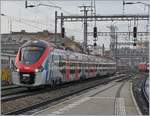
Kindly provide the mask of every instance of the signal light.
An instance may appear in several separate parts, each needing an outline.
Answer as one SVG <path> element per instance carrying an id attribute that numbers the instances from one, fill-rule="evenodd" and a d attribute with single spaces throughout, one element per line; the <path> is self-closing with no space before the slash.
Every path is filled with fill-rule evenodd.
<path id="1" fill-rule="evenodd" d="M 134 41 L 133 46 L 136 46 L 136 43 Z"/>
<path id="2" fill-rule="evenodd" d="M 136 38 L 137 36 L 137 27 L 133 27 L 133 37 Z"/>
<path id="3" fill-rule="evenodd" d="M 93 30 L 93 37 L 96 38 L 97 36 L 97 27 L 94 27 Z"/>
<path id="4" fill-rule="evenodd" d="M 61 32 L 62 38 L 64 38 L 65 34 L 65 29 L 66 28 L 62 27 Z"/>
<path id="5" fill-rule="evenodd" d="M 97 46 L 96 42 L 95 44 L 94 42 L 94 46 Z"/>

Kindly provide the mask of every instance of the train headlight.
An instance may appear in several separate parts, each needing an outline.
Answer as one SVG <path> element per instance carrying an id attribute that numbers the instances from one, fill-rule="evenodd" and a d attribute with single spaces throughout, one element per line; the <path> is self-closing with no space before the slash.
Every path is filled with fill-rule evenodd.
<path id="1" fill-rule="evenodd" d="M 16 71 L 19 72 L 19 69 L 17 67 Z"/>
<path id="2" fill-rule="evenodd" d="M 35 72 L 41 72 L 45 69 L 41 66 L 40 68 L 36 69 L 35 68 Z"/>
<path id="3" fill-rule="evenodd" d="M 37 69 L 35 69 L 35 72 L 39 72 L 39 70 Z"/>

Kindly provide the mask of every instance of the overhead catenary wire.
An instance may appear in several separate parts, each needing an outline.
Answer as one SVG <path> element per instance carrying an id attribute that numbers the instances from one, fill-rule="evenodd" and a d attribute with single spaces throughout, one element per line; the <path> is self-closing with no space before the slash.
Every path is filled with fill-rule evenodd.
<path id="1" fill-rule="evenodd" d="M 21 23 L 25 25 L 27 25 L 34 28 L 42 30 L 46 27 L 47 29 L 49 26 L 47 24 L 39 22 L 40 21 L 35 21 L 31 20 L 18 17 L 14 16 L 16 17 L 12 16 L 6 16 L 8 15 L 4 16 L 9 19 L 8 21 L 8 26 L 10 29 L 9 25 L 10 27 L 10 21 L 9 20 L 12 20 L 16 22 Z M 74 31 L 78 31 L 78 29 L 76 29 L 66 28 L 73 32 Z M 54 27 L 54 24 L 51 24 L 52 27 Z M 45 26 L 44 27 L 44 28 L 41 27 Z M 13 24 L 13 26 L 14 26 L 14 25 Z"/>
<path id="2" fill-rule="evenodd" d="M 128 25 L 129 37 L 129 41 L 130 39 L 131 33 L 130 35 L 131 31 L 131 21 L 132 20 L 128 21 Z"/>
<path id="3" fill-rule="evenodd" d="M 10 20 L 12 20 L 16 22 L 24 24 L 34 28 L 42 29 L 44 28 L 41 28 L 38 26 L 33 25 L 26 22 L 20 21 L 20 20 L 13 17 L 13 18 L 9 16 L 4 16 Z M 14 26 L 14 25 L 13 24 L 13 26 Z"/>
<path id="4" fill-rule="evenodd" d="M 94 1 L 94 16 L 96 16 L 96 5 L 95 0 Z M 96 17 L 95 19 L 95 27 L 96 25 Z"/>
<path id="5" fill-rule="evenodd" d="M 14 3 L 18 6 L 16 7 L 23 8 L 20 6 L 21 5 L 16 2 L 12 2 Z M 39 0 L 34 1 L 37 2 L 38 5 L 40 2 Z M 48 24 L 46 24 L 39 22 L 38 21 L 38 25 L 40 23 L 46 25 Z M 32 13 L 31 9 L 30 11 L 26 10 L 24 10 L 29 12 Z M 33 21 L 30 22 L 34 23 L 35 22 L 36 24 L 36 21 L 31 20 Z M 40 18 L 42 17 L 40 16 L 36 15 Z M 53 21 L 55 20 L 50 19 Z M 35 15 L 34 13 L 33 17 Z M 29 19 L 24 19 L 27 20 Z M 35 2 L 34 4 L 36 4 Z M 52 24 L 51 25 L 52 27 Z M 53 25 L 54 27 L 54 24 Z"/>
<path id="6" fill-rule="evenodd" d="M 60 10 L 67 14 L 72 15 L 72 13 L 63 9 L 64 8 L 60 6 L 55 3 L 53 3 L 54 1 L 53 2 L 50 0 L 48 0 L 50 4 L 51 4 L 61 7 L 61 9 Z"/>

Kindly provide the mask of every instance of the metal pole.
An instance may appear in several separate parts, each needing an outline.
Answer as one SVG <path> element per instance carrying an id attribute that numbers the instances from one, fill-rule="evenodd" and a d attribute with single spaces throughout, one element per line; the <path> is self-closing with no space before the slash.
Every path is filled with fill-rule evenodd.
<path id="1" fill-rule="evenodd" d="M 106 55 L 105 54 L 105 47 L 103 43 L 102 50 L 102 56 Z"/>
<path id="2" fill-rule="evenodd" d="M 12 20 L 10 18 L 10 34 L 12 31 Z"/>
<path id="3" fill-rule="evenodd" d="M 117 55 L 117 46 L 118 40 L 117 33 L 115 31 L 115 36 L 116 44 L 116 48 L 115 52 L 116 58 L 115 56 L 116 62 L 116 72 L 118 69 L 118 64 L 117 60 L 118 62 Z"/>
<path id="4" fill-rule="evenodd" d="M 150 5 L 148 5 L 148 28 L 147 26 L 148 30 L 147 28 L 148 34 L 147 39 L 149 42 L 150 34 Z M 149 62 L 149 60 L 146 56 L 146 62 Z M 150 50 L 146 50 L 148 51 Z M 148 46 L 148 48 L 149 48 L 149 47 Z M 149 53 L 150 52 L 148 52 L 148 53 Z"/>
<path id="5" fill-rule="evenodd" d="M 125 12 L 125 1 L 123 0 L 123 16 Z"/>
<path id="6" fill-rule="evenodd" d="M 150 5 L 148 5 L 148 27 L 147 28 L 148 33 L 150 33 Z M 149 35 L 149 34 L 148 34 Z M 149 36 L 148 36 L 149 37 Z"/>
<path id="7" fill-rule="evenodd" d="M 55 45 L 56 43 L 56 39 L 57 35 L 56 37 L 57 33 L 57 11 L 55 11 Z"/>
<path id="8" fill-rule="evenodd" d="M 87 46 L 87 19 L 88 18 L 84 18 L 84 52 L 86 52 L 87 48 L 86 50 Z M 86 5 L 85 7 L 84 5 L 84 16 L 86 17 L 87 15 Z"/>
<path id="9" fill-rule="evenodd" d="M 63 17 L 63 13 L 61 13 L 61 23 L 60 27 L 61 26 L 60 31 L 61 33 L 61 30 L 64 25 Z"/>

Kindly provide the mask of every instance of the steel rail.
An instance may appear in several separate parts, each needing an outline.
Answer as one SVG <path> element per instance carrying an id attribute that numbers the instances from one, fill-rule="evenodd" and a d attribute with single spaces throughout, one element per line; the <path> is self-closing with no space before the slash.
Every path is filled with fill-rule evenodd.
<path id="1" fill-rule="evenodd" d="M 146 87 L 145 89 L 147 79 L 145 79 L 142 83 L 142 89 L 141 87 L 142 91 L 142 92 L 147 104 L 149 104 L 149 97 L 146 91 Z"/>

